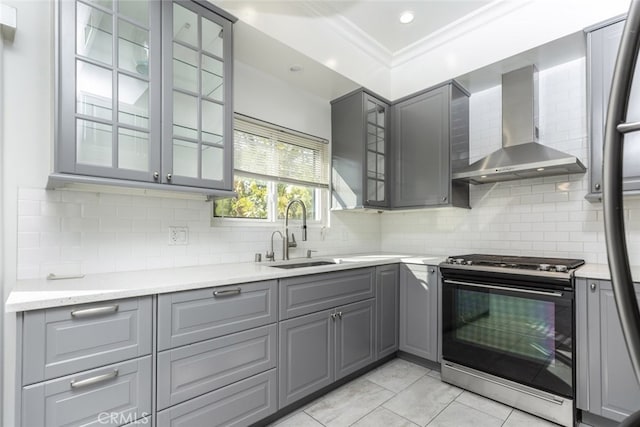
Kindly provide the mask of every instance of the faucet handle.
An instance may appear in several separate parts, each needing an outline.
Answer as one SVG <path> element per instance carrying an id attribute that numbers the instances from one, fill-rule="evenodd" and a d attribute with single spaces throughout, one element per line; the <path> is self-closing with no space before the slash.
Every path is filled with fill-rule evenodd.
<path id="1" fill-rule="evenodd" d="M 319 252 L 316 250 L 307 250 L 306 256 L 307 258 L 311 258 L 311 254 L 314 252 Z"/>
<path id="2" fill-rule="evenodd" d="M 291 241 L 289 241 L 288 246 L 291 247 L 297 247 L 297 244 L 294 233 L 291 233 Z"/>
<path id="3" fill-rule="evenodd" d="M 266 259 L 271 261 L 275 261 L 275 255 L 274 251 L 266 251 L 265 257 Z"/>

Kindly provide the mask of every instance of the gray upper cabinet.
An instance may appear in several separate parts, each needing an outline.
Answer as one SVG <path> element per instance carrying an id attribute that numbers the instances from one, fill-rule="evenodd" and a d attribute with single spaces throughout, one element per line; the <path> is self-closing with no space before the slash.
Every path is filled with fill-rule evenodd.
<path id="1" fill-rule="evenodd" d="M 624 339 L 615 303 L 612 287 L 610 281 L 580 280 L 576 286 L 577 340 L 577 382 L 578 392 L 577 407 L 584 410 L 619 422 L 637 410 L 640 402 L 640 386 L 635 377 Z M 640 284 L 636 284 L 636 295 L 640 300 Z"/>
<path id="2" fill-rule="evenodd" d="M 452 182 L 451 175 L 456 169 L 468 165 L 469 117 L 468 93 L 452 80 L 444 85 L 432 88 L 394 103 L 392 107 L 392 122 L 394 161 L 394 180 L 391 205 L 395 208 L 411 208 L 439 206 L 469 207 L 469 185 L 459 182 Z"/>
<path id="3" fill-rule="evenodd" d="M 399 339 L 399 268 L 397 264 L 392 265 L 376 267 L 376 300 L 377 306 L 376 319 L 377 323 L 376 330 L 376 358 L 381 358 L 394 353 L 398 350 Z"/>
<path id="4" fill-rule="evenodd" d="M 139 1 L 86 2 L 78 0 L 59 2 L 57 99 L 56 104 L 56 142 L 53 183 L 71 181 L 150 188 L 208 192 L 232 190 L 232 17 L 212 6 L 188 1 L 163 2 Z"/>
<path id="5" fill-rule="evenodd" d="M 400 339 L 399 346 L 400 350 L 432 361 L 438 361 L 439 356 L 438 343 L 439 320 L 438 309 L 438 271 L 436 267 L 423 265 L 407 265 L 403 264 L 400 268 Z"/>
<path id="6" fill-rule="evenodd" d="M 359 89 L 331 102 L 331 116 L 332 132 L 332 209 L 346 209 L 367 207 L 374 208 L 389 208 L 390 185 L 389 162 L 389 128 L 390 122 L 389 103 L 363 89 Z"/>
<path id="7" fill-rule="evenodd" d="M 601 198 L 602 188 L 602 172 L 603 142 L 608 101 L 614 67 L 623 28 L 625 22 L 619 20 L 587 31 L 587 69 L 590 124 L 589 135 L 591 152 L 589 158 L 590 191 L 587 198 L 596 199 Z M 624 136 L 623 187 L 625 192 L 640 193 L 640 164 L 637 160 L 640 156 L 640 133 L 631 133 Z M 626 122 L 635 122 L 640 121 L 640 69 L 636 67 L 627 116 Z"/>

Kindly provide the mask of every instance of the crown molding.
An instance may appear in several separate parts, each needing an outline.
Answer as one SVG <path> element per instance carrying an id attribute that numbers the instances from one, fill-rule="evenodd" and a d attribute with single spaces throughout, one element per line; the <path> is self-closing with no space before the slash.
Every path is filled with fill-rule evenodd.
<path id="1" fill-rule="evenodd" d="M 358 50 L 367 54 L 386 68 L 390 69 L 393 59 L 394 54 L 367 33 L 361 29 L 350 20 L 345 17 L 329 2 L 316 2 L 302 2 L 298 5 L 303 8 L 308 12 L 318 18 L 320 18 L 346 41 L 355 46 Z"/>
<path id="2" fill-rule="evenodd" d="M 390 64 L 391 68 L 404 64 L 428 52 L 467 34 L 472 31 L 492 21 L 503 17 L 531 3 L 534 0 L 523 0 L 519 1 L 505 0 L 496 0 L 468 14 L 421 39 L 395 52 L 392 60 Z"/>

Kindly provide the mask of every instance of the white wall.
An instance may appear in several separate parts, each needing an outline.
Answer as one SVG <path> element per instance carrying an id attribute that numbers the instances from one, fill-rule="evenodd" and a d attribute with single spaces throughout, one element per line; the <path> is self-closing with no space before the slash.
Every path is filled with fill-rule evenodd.
<path id="1" fill-rule="evenodd" d="M 471 186 L 471 210 L 447 209 L 383 215 L 381 219 L 381 250 L 386 251 L 405 251 L 446 255 L 458 255 L 470 252 L 584 258 L 587 262 L 606 263 L 606 256 L 601 203 L 591 203 L 584 200 L 588 187 L 588 176 L 578 175 L 550 177 Z M 581 59 L 540 72 L 540 141 L 549 146 L 576 155 L 587 165 L 587 137 L 585 61 Z M 471 95 L 470 101 L 470 153 L 472 162 L 501 146 L 501 88 L 497 87 Z M 640 199 L 626 199 L 625 204 L 629 250 L 633 264 L 640 264 Z"/>

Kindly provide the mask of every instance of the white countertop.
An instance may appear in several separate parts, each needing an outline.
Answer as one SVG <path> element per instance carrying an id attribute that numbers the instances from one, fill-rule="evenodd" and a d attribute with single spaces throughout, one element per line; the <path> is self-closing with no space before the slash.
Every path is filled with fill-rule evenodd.
<path id="1" fill-rule="evenodd" d="M 611 274 L 610 276 L 609 266 L 606 264 L 595 264 L 587 263 L 581 267 L 576 271 L 575 276 L 579 278 L 586 278 L 600 280 L 611 280 Z M 631 271 L 634 282 L 640 282 L 640 266 L 631 266 Z"/>
<path id="2" fill-rule="evenodd" d="M 288 261 L 254 263 L 250 262 L 125 272 L 94 274 L 89 274 L 81 278 L 56 280 L 36 279 L 17 281 L 5 304 L 5 312 L 15 312 L 109 300 L 148 295 L 274 279 L 395 263 L 436 265 L 445 260 L 447 256 L 414 255 L 370 253 L 310 259 L 295 259 Z M 273 265 L 322 260 L 333 260 L 337 264 L 290 269 L 273 268 Z"/>

